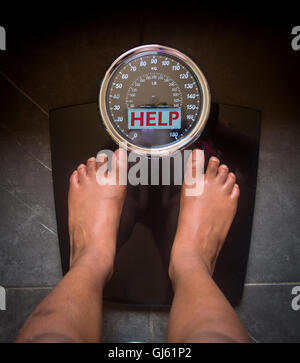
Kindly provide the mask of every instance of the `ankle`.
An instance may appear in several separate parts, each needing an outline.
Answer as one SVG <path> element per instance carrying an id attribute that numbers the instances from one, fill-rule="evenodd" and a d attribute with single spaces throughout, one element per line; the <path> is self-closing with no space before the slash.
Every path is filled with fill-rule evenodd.
<path id="1" fill-rule="evenodd" d="M 179 256 L 173 253 L 172 250 L 170 261 L 168 272 L 171 282 L 174 287 L 180 280 L 185 279 L 189 279 L 195 274 L 203 274 L 207 275 L 212 276 L 213 270 L 211 266 L 203 259 L 199 256 L 194 254 L 183 253 Z"/>
<path id="2" fill-rule="evenodd" d="M 80 251 L 76 251 L 76 254 L 71 257 L 70 264 L 70 269 L 77 267 L 82 267 L 87 268 L 91 270 L 95 276 L 98 276 L 103 278 L 105 282 L 109 281 L 113 273 L 115 251 L 108 250 L 97 248 L 88 248 L 86 247 Z"/>
<path id="3" fill-rule="evenodd" d="M 189 273 L 200 270 L 204 271 L 212 277 L 214 270 L 219 250 L 218 246 L 222 244 L 216 241 L 214 237 L 212 240 L 211 236 L 202 235 L 200 238 L 199 233 L 195 236 L 177 231 L 173 245 L 170 258 L 169 273 L 170 280 L 175 275 L 179 275 Z"/>

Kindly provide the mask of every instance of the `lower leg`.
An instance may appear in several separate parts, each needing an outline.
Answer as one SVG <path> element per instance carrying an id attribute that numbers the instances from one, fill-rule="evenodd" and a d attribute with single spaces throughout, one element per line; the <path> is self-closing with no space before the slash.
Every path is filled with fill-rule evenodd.
<path id="1" fill-rule="evenodd" d="M 79 260 L 71 269 L 50 294 L 46 297 L 27 320 L 17 337 L 16 342 L 100 342 L 101 332 L 102 306 L 102 293 L 107 277 L 107 271 L 103 270 L 97 266 L 97 260 L 90 257 L 90 264 L 87 258 L 85 261 Z"/>
<path id="2" fill-rule="evenodd" d="M 219 165 L 218 159 L 212 158 L 209 163 L 204 179 L 204 189 L 202 195 L 192 197 L 185 194 L 187 186 L 183 184 L 178 226 L 171 254 L 169 273 L 174 291 L 174 297 L 170 314 L 168 330 L 168 341 L 173 342 L 248 342 L 249 338 L 236 313 L 215 283 L 212 278 L 215 263 L 236 212 L 239 190 L 235 182 L 235 177 L 232 173 L 228 173 L 227 167 Z M 193 160 L 194 167 L 197 162 L 203 162 L 200 160 Z"/>
<path id="3" fill-rule="evenodd" d="M 18 342 L 95 342 L 100 341 L 101 335 L 102 311 L 102 293 L 105 284 L 112 274 L 116 245 L 117 231 L 121 212 L 125 196 L 125 185 L 99 185 L 96 180 L 96 159 L 92 158 L 87 162 L 87 166 L 81 165 L 72 175 L 70 180 L 69 201 L 69 226 L 71 250 L 70 259 L 70 270 L 55 288 L 41 303 L 25 323 L 16 340 Z M 113 167 L 112 174 L 117 173 L 121 166 L 126 165 L 126 160 L 116 152 L 117 160 Z"/>
<path id="4" fill-rule="evenodd" d="M 193 268 L 193 270 L 179 273 L 176 277 L 173 274 L 172 281 L 174 292 L 174 298 L 171 310 L 168 331 L 168 342 L 249 342 L 248 336 L 237 315 L 225 297 L 214 282 L 206 266 L 199 264 L 199 266 Z"/>

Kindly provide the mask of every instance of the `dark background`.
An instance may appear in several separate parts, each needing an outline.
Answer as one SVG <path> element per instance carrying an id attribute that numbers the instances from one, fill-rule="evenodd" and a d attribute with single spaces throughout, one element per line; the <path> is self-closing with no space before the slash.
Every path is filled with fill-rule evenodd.
<path id="1" fill-rule="evenodd" d="M 65 106 L 96 101 L 99 82 L 107 68 L 116 57 L 132 47 L 148 43 L 162 43 L 182 50 L 193 58 L 207 76 L 214 102 L 243 106 L 260 110 L 262 115 L 261 137 L 255 210 L 249 259 L 243 299 L 237 311 L 253 339 L 261 342 L 284 341 L 300 341 L 300 312 L 291 309 L 292 287 L 300 284 L 300 209 L 299 177 L 300 153 L 299 69 L 300 53 L 291 49 L 292 28 L 300 24 L 297 7 L 288 3 L 264 6 L 259 2 L 237 7 L 228 3 L 221 6 L 216 3 L 204 6 L 193 3 L 147 3 L 130 8 L 117 4 L 111 7 L 87 3 L 65 5 L 61 3 L 1 4 L 0 25 L 6 28 L 8 49 L 0 54 L 0 283 L 7 290 L 7 311 L 0 311 L 0 341 L 12 341 L 20 325 L 40 300 L 49 293 L 61 277 L 61 271 L 53 196 L 51 161 L 49 137 L 49 110 Z M 136 308 L 120 305 L 104 304 L 104 341 L 164 341 L 169 310 L 163 308 Z"/>

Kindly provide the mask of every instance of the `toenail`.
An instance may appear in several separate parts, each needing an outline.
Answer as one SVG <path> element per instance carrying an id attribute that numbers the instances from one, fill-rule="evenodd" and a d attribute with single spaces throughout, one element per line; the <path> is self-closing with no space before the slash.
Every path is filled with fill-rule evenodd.
<path id="1" fill-rule="evenodd" d="M 118 160 L 122 161 L 126 160 L 127 156 L 127 152 L 123 149 L 119 149 L 119 151 L 116 157 L 117 157 Z"/>
<path id="2" fill-rule="evenodd" d="M 224 169 L 228 169 L 227 165 L 223 164 L 220 166 L 220 167 Z"/>
<path id="3" fill-rule="evenodd" d="M 97 155 L 97 162 L 102 162 L 106 161 L 107 157 L 108 158 L 106 153 L 101 153 Z"/>
<path id="4" fill-rule="evenodd" d="M 235 174 L 231 172 L 228 174 L 233 178 L 235 178 Z"/>
<path id="5" fill-rule="evenodd" d="M 96 160 L 96 158 L 94 157 L 92 157 L 88 159 L 88 162 L 92 162 Z"/>
<path id="6" fill-rule="evenodd" d="M 220 165 L 220 160 L 216 157 L 211 157 L 209 161 L 209 163 L 213 164 L 214 167 L 218 167 L 219 163 Z"/>
<path id="7" fill-rule="evenodd" d="M 197 162 L 202 160 L 203 151 L 201 149 L 197 148 L 198 149 L 194 149 L 192 153 L 192 161 L 196 161 Z"/>
<path id="8" fill-rule="evenodd" d="M 80 164 L 78 167 L 78 169 L 81 169 L 85 167 L 85 165 L 84 164 Z"/>

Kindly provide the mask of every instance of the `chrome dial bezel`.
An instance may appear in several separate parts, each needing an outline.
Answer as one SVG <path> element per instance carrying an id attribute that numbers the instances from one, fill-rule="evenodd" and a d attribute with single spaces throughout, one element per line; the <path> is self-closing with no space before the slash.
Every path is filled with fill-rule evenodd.
<path id="1" fill-rule="evenodd" d="M 205 126 L 209 116 L 211 99 L 209 87 L 206 79 L 203 73 L 194 61 L 189 57 L 180 51 L 176 49 L 169 47 L 156 44 L 151 44 L 149 45 L 145 45 L 134 48 L 124 53 L 113 62 L 107 71 L 102 81 L 99 92 L 98 105 L 99 111 L 104 125 L 107 131 L 114 141 L 119 145 L 126 145 L 127 149 L 141 155 L 148 156 L 167 156 L 172 154 L 187 147 L 196 140 L 201 134 Z M 184 62 L 192 71 L 196 77 L 200 85 L 202 93 L 202 110 L 197 121 L 195 121 L 195 125 L 189 134 L 181 139 L 177 142 L 161 147 L 144 147 L 136 145 L 125 138 L 116 130 L 111 121 L 107 109 L 106 96 L 111 79 L 122 64 L 132 58 L 150 52 L 155 52 L 172 56 L 177 58 Z"/>

